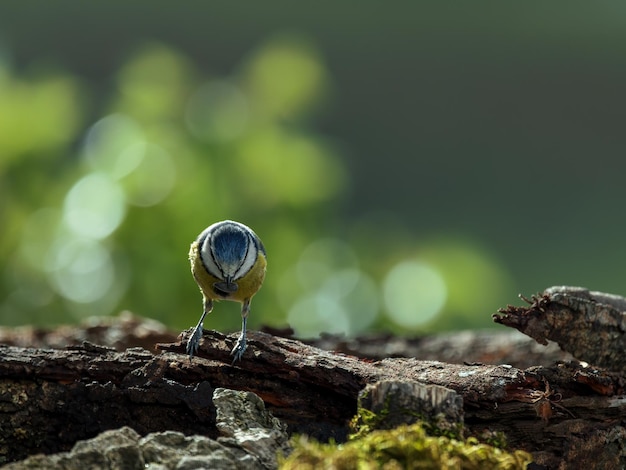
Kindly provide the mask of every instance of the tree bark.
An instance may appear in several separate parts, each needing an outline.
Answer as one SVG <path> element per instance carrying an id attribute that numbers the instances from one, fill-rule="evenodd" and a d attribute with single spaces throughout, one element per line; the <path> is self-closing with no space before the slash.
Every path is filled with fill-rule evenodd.
<path id="1" fill-rule="evenodd" d="M 349 421 L 356 412 L 357 395 L 366 385 L 381 380 L 415 380 L 423 383 L 442 385 L 462 395 L 467 433 L 479 435 L 486 430 L 504 432 L 511 447 L 530 451 L 538 464 L 553 468 L 617 468 L 625 462 L 623 445 L 626 433 L 622 423 L 626 402 L 623 397 L 624 379 L 621 375 L 583 366 L 574 361 L 522 369 L 507 365 L 488 365 L 481 363 L 456 364 L 410 358 L 388 358 L 376 361 L 324 350 L 302 342 L 261 332 L 248 332 L 249 346 L 241 362 L 231 366 L 230 351 L 237 337 L 206 330 L 198 355 L 191 362 L 184 350 L 187 332 L 178 341 L 157 345 L 161 353 L 154 355 L 141 347 L 120 351 L 87 343 L 65 349 L 42 349 L 0 346 L 0 452 L 8 462 L 39 452 L 50 453 L 69 449 L 77 440 L 89 438 L 104 430 L 128 425 L 141 434 L 172 429 L 187 434 L 217 435 L 211 390 L 218 387 L 250 391 L 260 396 L 274 415 L 288 424 L 290 433 L 305 433 L 319 439 L 346 439 Z"/>

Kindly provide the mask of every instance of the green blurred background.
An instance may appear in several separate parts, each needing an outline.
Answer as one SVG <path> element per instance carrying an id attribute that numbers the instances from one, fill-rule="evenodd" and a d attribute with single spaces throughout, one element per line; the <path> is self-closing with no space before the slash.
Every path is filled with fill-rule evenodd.
<path id="1" fill-rule="evenodd" d="M 188 245 L 207 225 L 227 217 L 250 225 L 265 242 L 269 260 L 266 283 L 252 304 L 251 327 L 292 325 L 300 336 L 313 336 L 323 331 L 350 335 L 379 329 L 403 334 L 491 326 L 490 314 L 498 308 L 555 284 L 572 284 L 622 294 L 626 262 L 624 205 L 626 44 L 625 9 L 621 2 L 515 4 L 507 2 L 468 3 L 290 2 L 171 2 L 153 1 L 120 2 L 34 1 L 0 3 L 0 324 L 61 324 L 126 310 L 160 320 L 177 330 L 194 325 L 201 311 L 201 297 L 189 272 Z M 235 331 L 240 327 L 239 305 L 220 303 L 204 326 Z"/>

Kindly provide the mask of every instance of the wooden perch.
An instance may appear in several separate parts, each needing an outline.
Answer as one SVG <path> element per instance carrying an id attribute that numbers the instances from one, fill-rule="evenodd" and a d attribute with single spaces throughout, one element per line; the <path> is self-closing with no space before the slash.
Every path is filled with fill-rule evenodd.
<path id="1" fill-rule="evenodd" d="M 620 373 L 626 373 L 626 299 L 619 296 L 597 292 L 591 292 L 585 288 L 562 286 L 549 288 L 529 300 L 522 297 L 529 305 L 521 307 L 509 306 L 493 316 L 495 322 L 515 328 L 542 344 L 548 344 L 548 340 L 555 341 L 565 351 L 570 353 L 579 360 Z"/>
<path id="2" fill-rule="evenodd" d="M 621 377 L 567 363 L 524 370 L 505 365 L 457 364 L 401 358 L 372 361 L 326 351 L 297 341 L 258 332 L 249 332 L 249 347 L 242 361 L 232 367 L 230 353 L 235 337 L 206 330 L 198 355 L 190 362 L 184 347 L 187 331 L 178 342 L 157 345 L 162 352 L 156 356 L 141 348 L 132 348 L 121 352 L 88 343 L 66 349 L 40 349 L 0 346 L 0 451 L 7 461 L 15 460 L 37 452 L 50 453 L 68 449 L 78 440 L 92 437 L 104 430 L 129 425 L 142 435 L 150 432 L 170 430 L 216 437 L 215 413 L 211 398 L 213 389 L 220 387 L 253 392 L 262 398 L 274 415 L 288 424 L 290 432 L 304 433 L 322 439 L 345 439 L 349 421 L 356 411 L 357 393 L 368 384 L 383 380 L 414 380 L 427 384 L 436 384 L 455 390 L 463 399 L 465 424 L 468 435 L 481 433 L 486 429 L 503 432 L 511 446 L 534 452 L 537 462 L 555 466 L 563 462 L 577 462 L 590 468 L 599 463 L 620 461 L 619 450 L 606 454 L 625 434 L 619 417 L 624 414 L 623 381 Z"/>

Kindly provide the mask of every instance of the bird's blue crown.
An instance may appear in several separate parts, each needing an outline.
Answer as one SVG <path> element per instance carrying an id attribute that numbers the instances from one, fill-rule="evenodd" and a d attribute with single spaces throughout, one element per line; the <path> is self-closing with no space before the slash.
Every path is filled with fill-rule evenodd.
<path id="1" fill-rule="evenodd" d="M 241 263 L 245 256 L 248 249 L 249 239 L 248 235 L 240 228 L 234 225 L 223 225 L 216 230 L 212 237 L 212 242 L 214 249 L 214 255 L 216 259 L 220 264 L 229 265 L 237 265 Z"/>

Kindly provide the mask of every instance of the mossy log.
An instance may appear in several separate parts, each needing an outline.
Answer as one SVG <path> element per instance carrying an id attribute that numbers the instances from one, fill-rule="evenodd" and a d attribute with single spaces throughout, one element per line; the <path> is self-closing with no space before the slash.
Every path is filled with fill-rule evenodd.
<path id="1" fill-rule="evenodd" d="M 528 450 L 537 462 L 550 468 L 564 467 L 610 468 L 624 463 L 623 445 L 626 435 L 622 422 L 625 414 L 624 377 L 583 366 L 574 361 L 521 369 L 508 365 L 489 365 L 478 363 L 455 364 L 411 358 L 389 358 L 375 361 L 321 349 L 302 342 L 261 332 L 249 332 L 249 346 L 241 362 L 231 366 L 230 352 L 236 337 L 206 330 L 198 355 L 191 362 L 184 351 L 186 332 L 177 340 L 159 345 L 157 355 L 139 347 L 119 351 L 85 342 L 65 349 L 26 348 L 0 345 L 0 452 L 5 461 L 13 461 L 34 453 L 66 451 L 79 439 L 91 438 L 102 431 L 128 425 L 141 434 L 169 430 L 212 437 L 216 435 L 215 412 L 211 399 L 213 389 L 219 387 L 253 392 L 262 398 L 270 411 L 288 425 L 290 433 L 304 433 L 322 440 L 333 438 L 340 441 L 346 438 L 349 420 L 355 415 L 358 393 L 368 384 L 383 380 L 407 379 L 454 389 L 463 399 L 466 435 L 479 435 L 487 430 L 504 434 L 510 448 Z M 466 354 L 469 361 L 477 355 Z"/>

